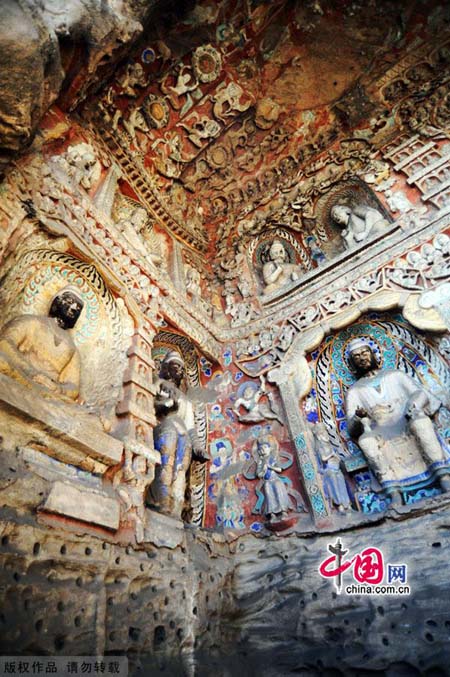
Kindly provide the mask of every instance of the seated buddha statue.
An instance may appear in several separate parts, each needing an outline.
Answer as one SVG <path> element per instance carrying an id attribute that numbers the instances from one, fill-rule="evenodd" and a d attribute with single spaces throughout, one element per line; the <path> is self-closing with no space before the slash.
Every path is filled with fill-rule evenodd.
<path id="1" fill-rule="evenodd" d="M 401 502 L 401 489 L 413 486 L 431 477 L 438 479 L 442 490 L 446 492 L 450 490 L 450 458 L 442 446 L 433 425 L 433 417 L 443 403 L 408 374 L 398 369 L 381 369 L 371 346 L 362 338 L 354 338 L 348 345 L 349 365 L 358 380 L 347 391 L 345 404 L 349 433 L 356 440 L 382 488 L 390 494 L 393 502 Z"/>
<path id="2" fill-rule="evenodd" d="M 262 270 L 262 275 L 265 286 L 263 292 L 264 296 L 273 293 L 288 285 L 293 281 L 298 279 L 302 268 L 299 265 L 290 263 L 288 254 L 284 245 L 279 239 L 275 239 L 271 244 L 268 253 L 268 259 L 264 264 Z"/>
<path id="3" fill-rule="evenodd" d="M 66 287 L 53 298 L 47 316 L 26 314 L 15 318 L 5 324 L 0 333 L 0 373 L 24 384 L 34 384 L 42 390 L 44 396 L 55 397 L 75 402 L 79 397 L 80 381 L 80 355 L 69 330 L 75 326 L 84 305 L 82 300 L 75 290 Z"/>

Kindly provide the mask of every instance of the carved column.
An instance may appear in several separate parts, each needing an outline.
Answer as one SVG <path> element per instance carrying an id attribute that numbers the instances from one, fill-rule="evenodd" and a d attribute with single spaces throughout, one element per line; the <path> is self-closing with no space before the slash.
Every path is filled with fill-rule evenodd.
<path id="1" fill-rule="evenodd" d="M 303 355 L 293 355 L 289 361 L 284 363 L 279 367 L 268 372 L 268 380 L 277 385 L 283 402 L 288 426 L 291 436 L 295 443 L 296 457 L 299 470 L 311 509 L 314 522 L 319 527 L 325 527 L 329 522 L 330 516 L 326 501 L 322 491 L 321 485 L 317 477 L 317 471 L 314 454 L 310 447 L 310 433 L 300 410 L 300 401 L 309 391 L 311 387 L 311 375 L 307 361 Z"/>
<path id="2" fill-rule="evenodd" d="M 149 449 L 153 450 L 153 429 L 157 423 L 154 411 L 154 404 L 155 386 L 153 382 L 154 363 L 151 356 L 152 341 L 155 332 L 151 324 L 147 322 L 146 326 L 137 326 L 128 353 L 128 365 L 124 375 L 123 384 L 123 397 L 116 410 L 119 419 L 119 423 L 115 432 L 123 439 L 132 439 L 142 444 Z"/>
<path id="3" fill-rule="evenodd" d="M 399 144 L 388 144 L 383 157 L 395 163 L 394 168 L 397 172 L 401 171 L 407 175 L 407 184 L 416 186 L 422 194 L 421 198 L 423 202 L 429 201 L 439 209 L 446 206 L 450 193 L 450 181 L 448 177 L 448 171 L 450 160 L 450 156 L 445 146 L 441 147 L 433 140 L 427 140 L 416 135 Z"/>

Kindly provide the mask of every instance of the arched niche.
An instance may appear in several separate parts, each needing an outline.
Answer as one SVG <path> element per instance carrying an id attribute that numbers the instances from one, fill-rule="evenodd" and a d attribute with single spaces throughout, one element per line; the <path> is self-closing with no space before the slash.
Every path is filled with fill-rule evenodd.
<path id="1" fill-rule="evenodd" d="M 306 250 L 303 245 L 289 229 L 279 226 L 273 228 L 254 238 L 250 241 L 247 250 L 247 264 L 254 278 L 254 282 L 262 301 L 269 301 L 288 291 L 293 287 L 298 279 L 311 269 L 312 265 Z M 284 251 L 284 260 L 282 265 L 286 272 L 282 276 L 284 282 L 280 281 L 269 283 L 265 276 L 265 270 L 271 261 L 270 251 L 274 242 L 278 242 Z"/>
<path id="2" fill-rule="evenodd" d="M 307 356 L 315 351 L 321 352 L 333 336 L 361 332 L 361 326 L 370 313 L 389 313 L 398 314 L 409 326 L 409 336 L 413 336 L 415 328 L 432 334 L 441 334 L 447 331 L 447 327 L 441 315 L 433 308 L 424 308 L 420 306 L 421 294 L 383 291 L 374 294 L 363 303 L 356 303 L 346 310 L 336 314 L 326 322 L 315 325 L 297 335 L 279 366 L 268 372 L 268 380 L 277 385 L 285 408 L 287 422 L 296 450 L 299 470 L 310 504 L 317 528 L 329 528 L 332 523 L 332 518 L 318 477 L 311 428 L 305 413 L 304 402 L 316 382 Z M 448 383 L 444 381 L 439 388 L 447 387 Z M 336 446 L 339 441 L 335 439 Z"/>
<path id="3" fill-rule="evenodd" d="M 314 207 L 312 236 L 315 236 L 327 260 L 331 260 L 348 249 L 341 234 L 342 230 L 332 216 L 332 208 L 337 205 L 344 205 L 353 210 L 362 205 L 377 211 L 389 223 L 393 221 L 391 216 L 372 189 L 360 178 L 355 176 L 334 185 L 318 199 Z M 369 235 L 363 242 L 373 239 L 374 235 Z"/>
<path id="4" fill-rule="evenodd" d="M 2 311 L 1 326 L 13 318 L 26 314 L 47 316 L 53 298 L 60 291 L 68 287 L 77 291 L 84 303 L 81 315 L 72 333 L 75 344 L 80 354 L 81 366 L 80 398 L 84 407 L 93 413 L 110 419 L 121 394 L 122 378 L 126 365 L 126 352 L 132 332 L 133 322 L 123 302 L 114 297 L 94 265 L 85 262 L 67 253 L 43 248 L 30 250 L 24 253 L 11 268 L 2 285 L 1 298 Z"/>
<path id="5" fill-rule="evenodd" d="M 169 330 L 162 330 L 156 334 L 153 342 L 152 355 L 155 365 L 155 376 L 158 377 L 161 363 L 166 353 L 170 351 L 175 351 L 181 356 L 185 365 L 185 379 L 181 386 L 184 390 L 198 395 L 201 385 L 199 367 L 199 357 L 194 345 L 189 339 L 182 335 Z M 189 468 L 186 487 L 186 503 L 187 509 L 184 515 L 184 520 L 196 526 L 202 526 L 204 519 L 206 493 L 206 464 L 193 460 Z M 194 395 L 195 401 L 194 405 L 195 427 L 200 444 L 206 451 L 207 439 L 207 419 L 205 403 Z"/>

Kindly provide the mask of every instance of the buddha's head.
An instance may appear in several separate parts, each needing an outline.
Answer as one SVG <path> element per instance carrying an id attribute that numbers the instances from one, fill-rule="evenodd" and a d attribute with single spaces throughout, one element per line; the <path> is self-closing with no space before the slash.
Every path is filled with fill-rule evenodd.
<path id="1" fill-rule="evenodd" d="M 79 295 L 74 291 L 66 289 L 57 294 L 52 301 L 49 312 L 49 317 L 55 318 L 59 327 L 66 330 L 74 327 L 80 315 L 84 305 L 83 301 Z"/>
<path id="2" fill-rule="evenodd" d="M 287 258 L 287 253 L 285 248 L 283 244 L 280 240 L 276 239 L 272 243 L 269 250 L 269 256 L 270 260 L 275 261 L 285 262 Z"/>
<path id="3" fill-rule="evenodd" d="M 347 226 L 351 212 L 351 208 L 345 205 L 341 204 L 337 204 L 332 207 L 331 212 L 331 216 L 334 221 L 338 224 L 342 226 Z"/>
<path id="4" fill-rule="evenodd" d="M 351 340 L 348 347 L 349 365 L 356 375 L 363 375 L 370 371 L 379 367 L 377 360 L 373 351 L 369 344 L 360 338 Z"/>

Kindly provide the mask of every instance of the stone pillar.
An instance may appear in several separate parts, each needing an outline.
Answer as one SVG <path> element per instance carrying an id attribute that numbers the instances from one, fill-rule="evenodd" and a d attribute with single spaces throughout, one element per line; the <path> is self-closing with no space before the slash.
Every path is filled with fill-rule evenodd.
<path id="1" fill-rule="evenodd" d="M 157 423 L 154 411 L 154 404 L 155 386 L 153 382 L 154 363 L 151 356 L 152 342 L 155 331 L 149 322 L 146 326 L 138 326 L 133 336 L 131 345 L 127 354 L 129 359 L 123 382 L 123 397 L 116 409 L 119 420 L 115 433 L 122 439 L 134 440 L 153 450 L 153 429 Z"/>
<path id="2" fill-rule="evenodd" d="M 153 380 L 154 363 L 151 356 L 152 342 L 155 332 L 151 323 L 136 327 L 128 353 L 128 365 L 123 377 L 123 397 L 116 410 L 119 421 L 114 432 L 123 440 L 125 453 L 124 465 L 114 480 L 114 484 L 122 505 L 120 523 L 122 528 L 133 527 L 135 542 L 139 544 L 146 540 L 146 527 L 148 519 L 145 503 L 146 492 L 154 478 L 156 465 L 161 462 L 160 453 L 154 449 L 153 438 L 153 429 L 157 423 L 154 411 L 154 397 L 156 390 Z"/>
<path id="3" fill-rule="evenodd" d="M 268 372 L 269 382 L 277 384 L 286 414 L 287 423 L 291 436 L 295 443 L 296 457 L 300 474 L 309 504 L 312 510 L 312 517 L 317 527 L 324 527 L 328 525 L 330 516 L 326 501 L 322 491 L 321 485 L 318 481 L 314 452 L 311 447 L 309 430 L 300 410 L 301 399 L 309 392 L 311 385 L 311 376 L 308 364 L 304 356 L 297 355 L 295 360 L 291 360 Z"/>

